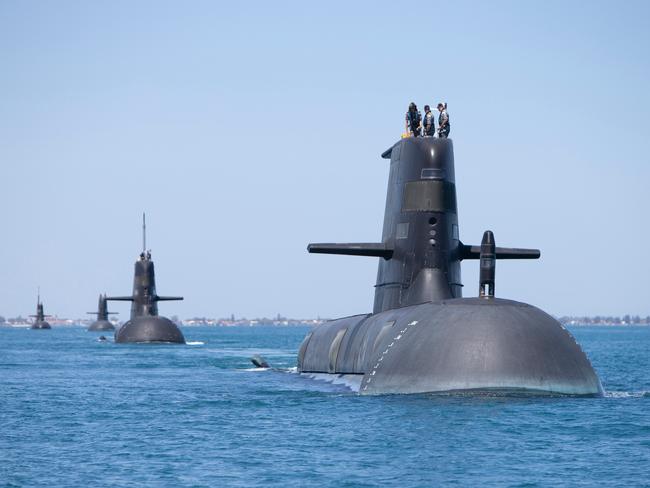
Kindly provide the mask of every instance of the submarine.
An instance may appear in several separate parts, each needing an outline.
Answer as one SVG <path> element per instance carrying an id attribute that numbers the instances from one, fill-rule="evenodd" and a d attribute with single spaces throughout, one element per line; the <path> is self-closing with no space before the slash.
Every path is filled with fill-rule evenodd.
<path id="1" fill-rule="evenodd" d="M 496 263 L 500 259 L 538 259 L 540 250 L 497 247 L 492 231 L 485 231 L 480 245 L 466 245 L 460 240 L 452 139 L 425 137 L 408 137 L 400 140 L 382 154 L 382 158 L 391 160 L 381 243 L 311 243 L 307 252 L 314 253 L 378 257 L 379 261 L 373 312 L 336 319 L 317 326 L 306 335 L 298 351 L 297 370 L 302 373 L 326 373 L 349 377 L 363 395 L 428 393 L 438 394 L 565 396 L 603 396 L 602 385 L 588 358 L 569 331 L 549 314 L 531 305 L 494 296 Z M 479 259 L 478 293 L 472 297 L 462 298 L 461 261 Z"/>
<path id="2" fill-rule="evenodd" d="M 30 315 L 30 317 L 34 317 L 36 318 L 35 322 L 31 325 L 30 329 L 51 329 L 51 326 L 45 319 L 44 309 L 43 304 L 40 300 L 40 291 L 37 296 L 37 310 L 36 315 Z"/>
<path id="3" fill-rule="evenodd" d="M 88 327 L 88 331 L 110 331 L 115 330 L 114 325 L 108 320 L 108 316 L 115 313 L 109 312 L 108 313 L 106 296 L 100 294 L 98 301 L 98 308 L 97 312 L 87 312 L 87 314 L 96 315 L 98 319 Z"/>
<path id="4" fill-rule="evenodd" d="M 145 216 L 143 213 L 143 250 L 135 264 L 133 288 L 132 296 L 123 296 L 105 297 L 106 300 L 121 301 L 128 301 L 132 302 L 130 318 L 123 326 L 116 330 L 114 337 L 114 343 L 170 343 L 185 344 L 185 338 L 177 325 L 167 318 L 158 315 L 158 301 L 183 300 L 183 297 L 158 296 L 156 292 L 154 264 L 151 258 L 151 252 L 146 249 L 146 223 Z"/>

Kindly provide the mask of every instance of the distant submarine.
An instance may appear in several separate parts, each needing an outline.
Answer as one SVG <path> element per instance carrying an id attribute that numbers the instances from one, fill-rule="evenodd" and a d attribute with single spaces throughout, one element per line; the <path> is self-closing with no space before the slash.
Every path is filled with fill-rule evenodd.
<path id="1" fill-rule="evenodd" d="M 51 329 L 51 325 L 45 320 L 44 308 L 42 303 L 40 300 L 40 291 L 37 296 L 37 311 L 36 315 L 30 315 L 30 317 L 34 317 L 36 318 L 35 322 L 31 325 L 30 329 Z"/>
<path id="2" fill-rule="evenodd" d="M 157 302 L 162 301 L 183 300 L 183 297 L 165 297 L 156 295 L 154 263 L 151 259 L 151 252 L 146 250 L 146 221 L 143 213 L 143 250 L 135 264 L 133 291 L 132 296 L 116 297 L 106 297 L 106 300 L 127 301 L 132 301 L 130 320 L 115 332 L 114 339 L 115 343 L 176 343 L 185 344 L 185 339 L 178 326 L 166 317 L 159 316 Z"/>
<path id="3" fill-rule="evenodd" d="M 86 312 L 89 314 L 96 315 L 98 319 L 88 327 L 88 331 L 109 331 L 115 329 L 114 325 L 108 320 L 108 315 L 114 313 L 108 312 L 107 305 L 107 301 L 106 296 L 100 294 L 98 302 L 98 312 Z"/>
<path id="4" fill-rule="evenodd" d="M 553 317 L 532 305 L 494 297 L 496 259 L 537 259 L 541 253 L 537 250 L 496 248 L 493 232 L 485 231 L 480 247 L 465 245 L 459 239 L 453 149 L 451 139 L 423 138 L 403 138 L 381 155 L 391 159 L 382 239 L 381 243 L 341 244 L 309 244 L 308 252 L 380 257 L 373 313 L 340 318 L 315 327 L 303 340 L 298 353 L 298 371 L 305 373 L 329 373 L 339 375 L 356 375 L 361 394 L 461 393 L 466 394 L 511 394 L 601 396 L 603 391 L 600 381 L 587 357 L 570 333 Z M 480 259 L 479 295 L 472 298 L 462 298 L 460 264 L 463 259 Z"/>

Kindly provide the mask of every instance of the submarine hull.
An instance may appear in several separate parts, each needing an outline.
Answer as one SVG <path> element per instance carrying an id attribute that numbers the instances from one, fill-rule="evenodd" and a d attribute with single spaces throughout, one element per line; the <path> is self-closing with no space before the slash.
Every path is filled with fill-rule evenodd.
<path id="1" fill-rule="evenodd" d="M 556 320 L 538 308 L 519 302 L 493 298 L 460 298 L 411 306 L 371 315 L 350 317 L 333 321 L 318 327 L 305 339 L 299 353 L 299 372 L 311 372 L 363 375 L 359 392 L 366 395 L 457 392 L 550 395 L 599 396 L 603 394 L 602 386 L 588 359 L 571 334 Z"/>
<path id="2" fill-rule="evenodd" d="M 33 324 L 32 324 L 30 328 L 36 330 L 38 330 L 51 329 L 51 325 L 48 322 L 44 321 L 38 321 Z"/>
<path id="3" fill-rule="evenodd" d="M 497 247 L 492 231 L 485 231 L 480 246 L 464 244 L 460 239 L 453 145 L 449 138 L 402 138 L 381 155 L 390 162 L 382 239 L 375 243 L 314 243 L 307 247 L 311 253 L 371 256 L 379 258 L 373 314 L 342 318 L 315 328 L 304 340 L 298 355 L 298 368 L 300 372 L 354 375 L 361 394 L 462 393 L 497 392 L 542 395 L 602 395 L 602 386 L 587 357 L 571 335 L 560 323 L 538 308 L 523 303 L 495 298 L 495 268 L 497 259 L 539 259 L 540 250 Z M 461 261 L 479 259 L 479 298 L 462 298 Z"/>
<path id="4" fill-rule="evenodd" d="M 120 328 L 115 333 L 114 337 L 115 343 L 170 343 L 185 344 L 185 338 L 177 325 L 167 318 L 160 316 L 140 316 L 132 319 L 127 322 Z"/>
<path id="5" fill-rule="evenodd" d="M 116 330 L 114 326 L 110 321 L 106 320 L 98 320 L 93 323 L 89 326 L 87 330 L 90 331 L 109 331 Z"/>

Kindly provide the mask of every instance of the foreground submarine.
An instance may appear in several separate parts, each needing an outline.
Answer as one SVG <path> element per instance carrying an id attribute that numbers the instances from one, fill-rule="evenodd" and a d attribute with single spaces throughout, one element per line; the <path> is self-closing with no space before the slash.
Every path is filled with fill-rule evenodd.
<path id="1" fill-rule="evenodd" d="M 98 302 L 98 312 L 87 312 L 87 314 L 96 315 L 98 319 L 88 327 L 88 331 L 111 331 L 115 329 L 114 325 L 108 320 L 108 316 L 115 313 L 108 312 L 107 305 L 107 301 L 106 296 L 100 294 Z"/>
<path id="2" fill-rule="evenodd" d="M 40 292 L 37 297 L 37 311 L 36 315 L 30 315 L 30 317 L 34 317 L 36 318 L 35 322 L 31 325 L 30 329 L 51 329 L 51 325 L 45 320 L 44 308 L 42 303 L 40 300 Z"/>
<path id="3" fill-rule="evenodd" d="M 459 393 L 599 396 L 603 394 L 601 383 L 587 357 L 570 333 L 553 317 L 531 305 L 495 297 L 495 264 L 497 259 L 537 259 L 541 253 L 537 250 L 496 247 L 493 232 L 486 231 L 480 246 L 465 245 L 459 239 L 453 149 L 451 139 L 423 138 L 403 138 L 381 155 L 391 161 L 382 238 L 381 243 L 341 244 L 309 244 L 308 252 L 380 257 L 373 313 L 336 319 L 316 327 L 305 337 L 299 349 L 297 369 L 303 373 L 325 373 L 356 376 L 360 394 Z M 480 259 L 479 294 L 471 298 L 462 298 L 460 263 L 466 259 Z"/>
<path id="4" fill-rule="evenodd" d="M 130 320 L 115 332 L 114 339 L 116 343 L 176 343 L 185 344 L 185 339 L 178 326 L 166 317 L 159 316 L 157 302 L 162 301 L 183 300 L 183 297 L 170 297 L 158 296 L 156 293 L 154 263 L 151 259 L 151 252 L 146 250 L 146 228 L 145 217 L 143 214 L 143 250 L 135 264 L 133 291 L 132 296 L 112 297 L 105 297 L 106 300 L 125 301 L 132 301 Z"/>

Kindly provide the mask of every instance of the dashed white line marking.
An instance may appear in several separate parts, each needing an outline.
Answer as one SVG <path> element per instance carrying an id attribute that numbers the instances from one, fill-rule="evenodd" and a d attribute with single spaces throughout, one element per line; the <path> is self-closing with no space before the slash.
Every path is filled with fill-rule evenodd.
<path id="1" fill-rule="evenodd" d="M 409 327 L 417 325 L 419 321 L 412 321 L 403 329 L 400 332 L 387 347 L 382 353 L 380 357 L 367 378 L 365 385 L 363 386 L 363 390 L 366 391 L 368 390 L 368 386 L 371 382 L 373 376 L 375 376 L 380 365 L 384 358 L 392 347 L 394 346 L 395 342 L 401 339 Z"/>

